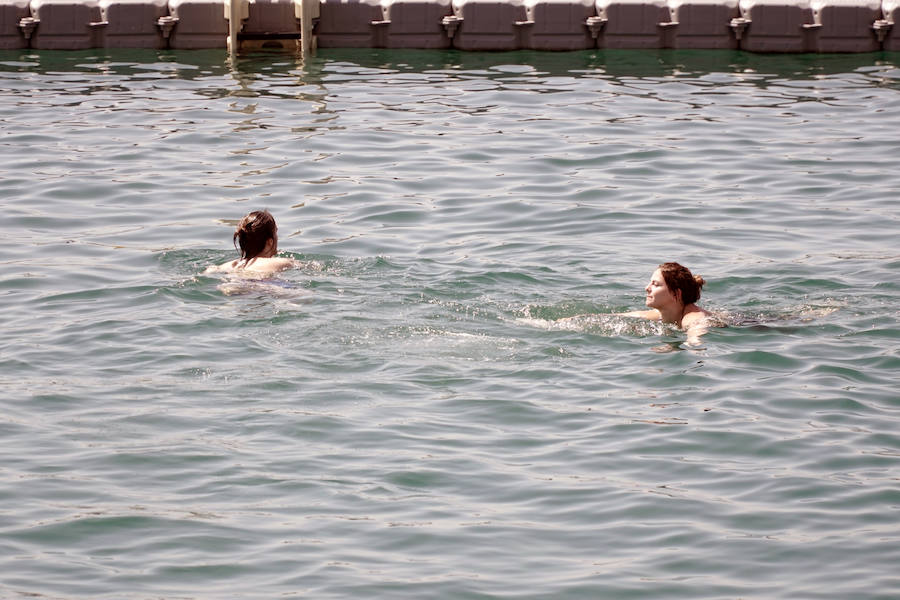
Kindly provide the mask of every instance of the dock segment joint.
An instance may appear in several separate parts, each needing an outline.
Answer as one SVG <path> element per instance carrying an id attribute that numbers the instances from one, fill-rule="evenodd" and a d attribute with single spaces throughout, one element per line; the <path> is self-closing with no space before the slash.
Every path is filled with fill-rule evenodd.
<path id="1" fill-rule="evenodd" d="M 586 18 L 585 24 L 589 30 L 592 38 L 596 40 L 599 36 L 602 30 L 609 20 L 606 17 L 594 16 Z"/>
<path id="2" fill-rule="evenodd" d="M 35 30 L 40 23 L 40 19 L 38 19 L 31 17 L 24 17 L 20 19 L 18 25 L 19 29 L 21 29 L 26 41 L 30 40 Z"/>
<path id="3" fill-rule="evenodd" d="M 887 35 L 890 31 L 893 25 L 893 22 L 883 19 L 879 19 L 873 23 L 872 27 L 877 37 L 879 43 L 883 43 Z"/>
<path id="4" fill-rule="evenodd" d="M 168 15 L 160 17 L 157 21 L 157 25 L 164 39 L 169 39 L 173 29 L 178 22 L 180 18 Z"/>
<path id="5" fill-rule="evenodd" d="M 729 25 L 734 33 L 735 37 L 738 41 L 742 39 L 743 34 L 751 24 L 752 20 L 741 17 L 731 19 Z"/>
<path id="6" fill-rule="evenodd" d="M 458 28 L 464 20 L 463 18 L 454 15 L 450 15 L 442 18 L 442 24 L 449 38 L 452 40 Z"/>

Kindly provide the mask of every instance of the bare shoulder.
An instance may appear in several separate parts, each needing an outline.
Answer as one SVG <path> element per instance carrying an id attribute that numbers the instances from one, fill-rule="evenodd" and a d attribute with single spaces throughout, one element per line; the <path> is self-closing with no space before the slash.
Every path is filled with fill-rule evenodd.
<path id="1" fill-rule="evenodd" d="M 299 263 L 295 259 L 286 257 L 274 257 L 266 259 L 266 270 L 273 271 L 281 271 L 298 267 Z"/>
<path id="2" fill-rule="evenodd" d="M 285 257 L 271 257 L 267 258 L 260 258 L 254 259 L 242 267 L 242 270 L 257 273 L 269 273 L 278 272 L 297 267 L 298 263 L 294 259 Z"/>
<path id="3" fill-rule="evenodd" d="M 251 259 L 248 263 L 244 263 L 240 260 L 229 261 L 220 265 L 210 265 L 203 273 L 244 273 L 256 275 L 283 271 L 289 269 L 298 267 L 300 263 L 292 258 L 282 257 L 271 257 L 269 258 L 259 258 Z"/>
<path id="4" fill-rule="evenodd" d="M 235 260 L 224 263 L 220 265 L 211 265 L 204 270 L 204 273 L 208 274 L 211 273 L 220 273 L 233 272 L 237 266 L 238 260 Z"/>
<path id="5" fill-rule="evenodd" d="M 725 324 L 721 317 L 711 312 L 698 308 L 686 314 L 685 314 L 682 320 L 682 330 L 700 329 L 705 330 L 711 327 L 723 327 Z"/>
<path id="6" fill-rule="evenodd" d="M 685 314 L 682 318 L 681 327 L 685 330 L 698 325 L 706 319 L 708 313 L 701 309 L 699 309 Z"/>

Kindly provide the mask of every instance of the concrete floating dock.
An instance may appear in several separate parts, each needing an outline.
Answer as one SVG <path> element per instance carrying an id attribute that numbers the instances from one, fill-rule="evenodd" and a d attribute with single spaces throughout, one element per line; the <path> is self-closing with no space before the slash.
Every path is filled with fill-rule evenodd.
<path id="1" fill-rule="evenodd" d="M 0 49 L 172 48 L 177 49 L 226 48 L 245 50 L 264 47 L 311 50 L 320 47 L 455 49 L 473 51 L 503 51 L 523 49 L 554 51 L 618 48 L 735 49 L 764 53 L 900 51 L 900 27 L 893 26 L 900 17 L 900 0 L 0 0 Z"/>

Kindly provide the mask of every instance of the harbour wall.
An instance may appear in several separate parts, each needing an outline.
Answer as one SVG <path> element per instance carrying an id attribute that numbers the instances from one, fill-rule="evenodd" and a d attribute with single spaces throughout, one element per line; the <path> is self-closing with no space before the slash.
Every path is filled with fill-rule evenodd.
<path id="1" fill-rule="evenodd" d="M 0 49 L 170 48 L 175 49 L 225 48 L 244 50 L 261 47 L 298 48 L 305 31 L 304 50 L 320 47 L 455 49 L 471 51 L 621 49 L 735 49 L 765 53 L 900 51 L 900 0 L 0 0 Z"/>

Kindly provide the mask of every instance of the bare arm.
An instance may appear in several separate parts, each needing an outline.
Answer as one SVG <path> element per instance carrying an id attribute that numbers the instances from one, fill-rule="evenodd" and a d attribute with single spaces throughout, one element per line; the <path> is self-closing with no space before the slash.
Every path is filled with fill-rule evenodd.
<path id="1" fill-rule="evenodd" d="M 648 310 L 646 311 L 634 311 L 622 313 L 615 313 L 620 316 L 642 318 L 652 320 L 660 320 L 662 315 L 656 310 Z"/>

